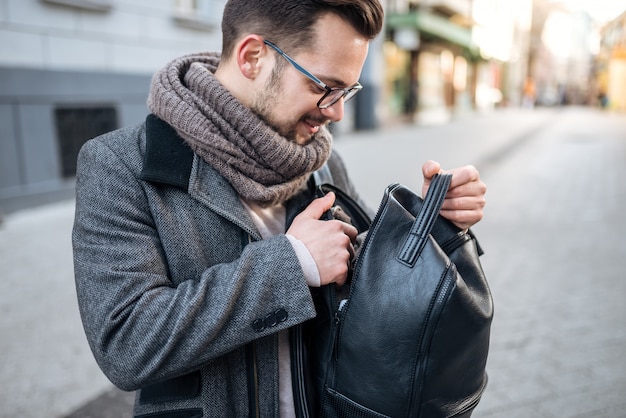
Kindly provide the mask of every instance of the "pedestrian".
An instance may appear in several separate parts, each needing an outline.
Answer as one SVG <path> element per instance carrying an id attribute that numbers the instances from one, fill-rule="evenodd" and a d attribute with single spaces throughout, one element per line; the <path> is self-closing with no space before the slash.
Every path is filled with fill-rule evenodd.
<path id="1" fill-rule="evenodd" d="M 150 114 L 144 123 L 115 131 L 89 141 L 81 151 L 78 162 L 73 243 L 76 286 L 80 312 L 89 344 L 101 369 L 114 384 L 124 390 L 137 390 L 134 415 L 144 417 L 256 416 L 292 417 L 301 403 L 291 379 L 290 360 L 293 346 L 288 329 L 316 316 L 309 287 L 345 283 L 356 229 L 340 221 L 320 221 L 319 217 L 333 205 L 334 194 L 314 200 L 309 181 L 311 174 L 327 163 L 336 185 L 356 197 L 340 158 L 333 150 L 327 123 L 342 120 L 345 103 L 361 89 L 358 79 L 372 39 L 380 32 L 384 13 L 378 0 L 230 0 L 223 11 L 223 53 L 200 53 L 175 59 L 154 76 L 148 99 Z M 463 229 L 482 219 L 485 189 L 475 168 L 468 166 L 453 170 L 453 180 L 442 214 Z M 431 160 L 423 165 L 424 190 L 440 166 Z"/>
<path id="2" fill-rule="evenodd" d="M 527 108 L 534 108 L 536 99 L 536 93 L 535 84 L 532 78 L 527 78 L 523 90 L 524 92 L 522 104 L 522 107 Z"/>

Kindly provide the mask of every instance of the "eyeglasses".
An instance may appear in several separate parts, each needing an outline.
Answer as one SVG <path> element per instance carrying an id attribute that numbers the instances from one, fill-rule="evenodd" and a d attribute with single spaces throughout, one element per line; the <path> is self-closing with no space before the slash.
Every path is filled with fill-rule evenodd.
<path id="1" fill-rule="evenodd" d="M 273 49 L 286 59 L 297 70 L 311 80 L 325 92 L 321 99 L 317 103 L 317 107 L 321 109 L 326 109 L 342 99 L 346 102 L 356 95 L 363 87 L 361 84 L 357 83 L 353 86 L 346 88 L 331 88 L 310 72 L 300 65 L 278 47 L 272 43 L 264 39 L 264 43 Z"/>

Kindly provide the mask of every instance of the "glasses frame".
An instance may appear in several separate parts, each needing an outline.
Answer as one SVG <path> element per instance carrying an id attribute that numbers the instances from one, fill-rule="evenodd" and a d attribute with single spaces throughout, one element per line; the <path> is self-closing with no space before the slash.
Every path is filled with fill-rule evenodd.
<path id="1" fill-rule="evenodd" d="M 344 103 L 346 102 L 356 95 L 363 87 L 358 81 L 355 85 L 347 88 L 331 88 L 317 77 L 298 63 L 281 49 L 270 41 L 264 40 L 265 44 L 276 51 L 290 63 L 293 67 L 312 81 L 320 88 L 326 91 L 317 103 L 317 107 L 321 109 L 326 109 L 332 106 L 340 100 L 344 98 Z M 329 95 L 339 91 L 344 92 L 341 94 L 331 99 L 328 103 L 322 104 L 322 103 Z"/>

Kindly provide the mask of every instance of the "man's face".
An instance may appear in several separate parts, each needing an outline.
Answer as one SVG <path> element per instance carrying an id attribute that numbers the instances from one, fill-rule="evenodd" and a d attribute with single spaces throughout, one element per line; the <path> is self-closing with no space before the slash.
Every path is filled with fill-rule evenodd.
<path id="1" fill-rule="evenodd" d="M 318 109 L 317 103 L 325 92 L 311 80 L 297 70 L 281 55 L 275 53 L 275 60 L 285 60 L 279 65 L 275 64 L 274 70 L 261 90 L 257 92 L 251 104 L 251 108 L 282 135 L 301 144 L 305 144 L 319 131 L 320 127 L 332 121 L 339 122 L 344 116 L 343 99 L 326 109 Z M 316 25 L 316 41 L 311 49 L 290 56 L 330 87 L 347 88 L 352 86 L 357 82 L 367 54 L 369 42 L 355 31 L 351 26 L 336 16 L 330 14 L 321 18 Z"/>

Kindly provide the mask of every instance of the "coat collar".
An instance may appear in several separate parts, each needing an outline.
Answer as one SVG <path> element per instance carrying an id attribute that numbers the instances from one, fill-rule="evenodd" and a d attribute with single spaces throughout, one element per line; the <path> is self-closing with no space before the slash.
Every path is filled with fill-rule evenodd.
<path id="1" fill-rule="evenodd" d="M 193 164 L 194 154 L 191 148 L 185 144 L 183 140 L 171 126 L 151 113 L 146 119 L 146 148 L 141 175 L 141 179 L 146 181 L 166 184 L 186 190 L 189 186 L 189 180 Z"/>

